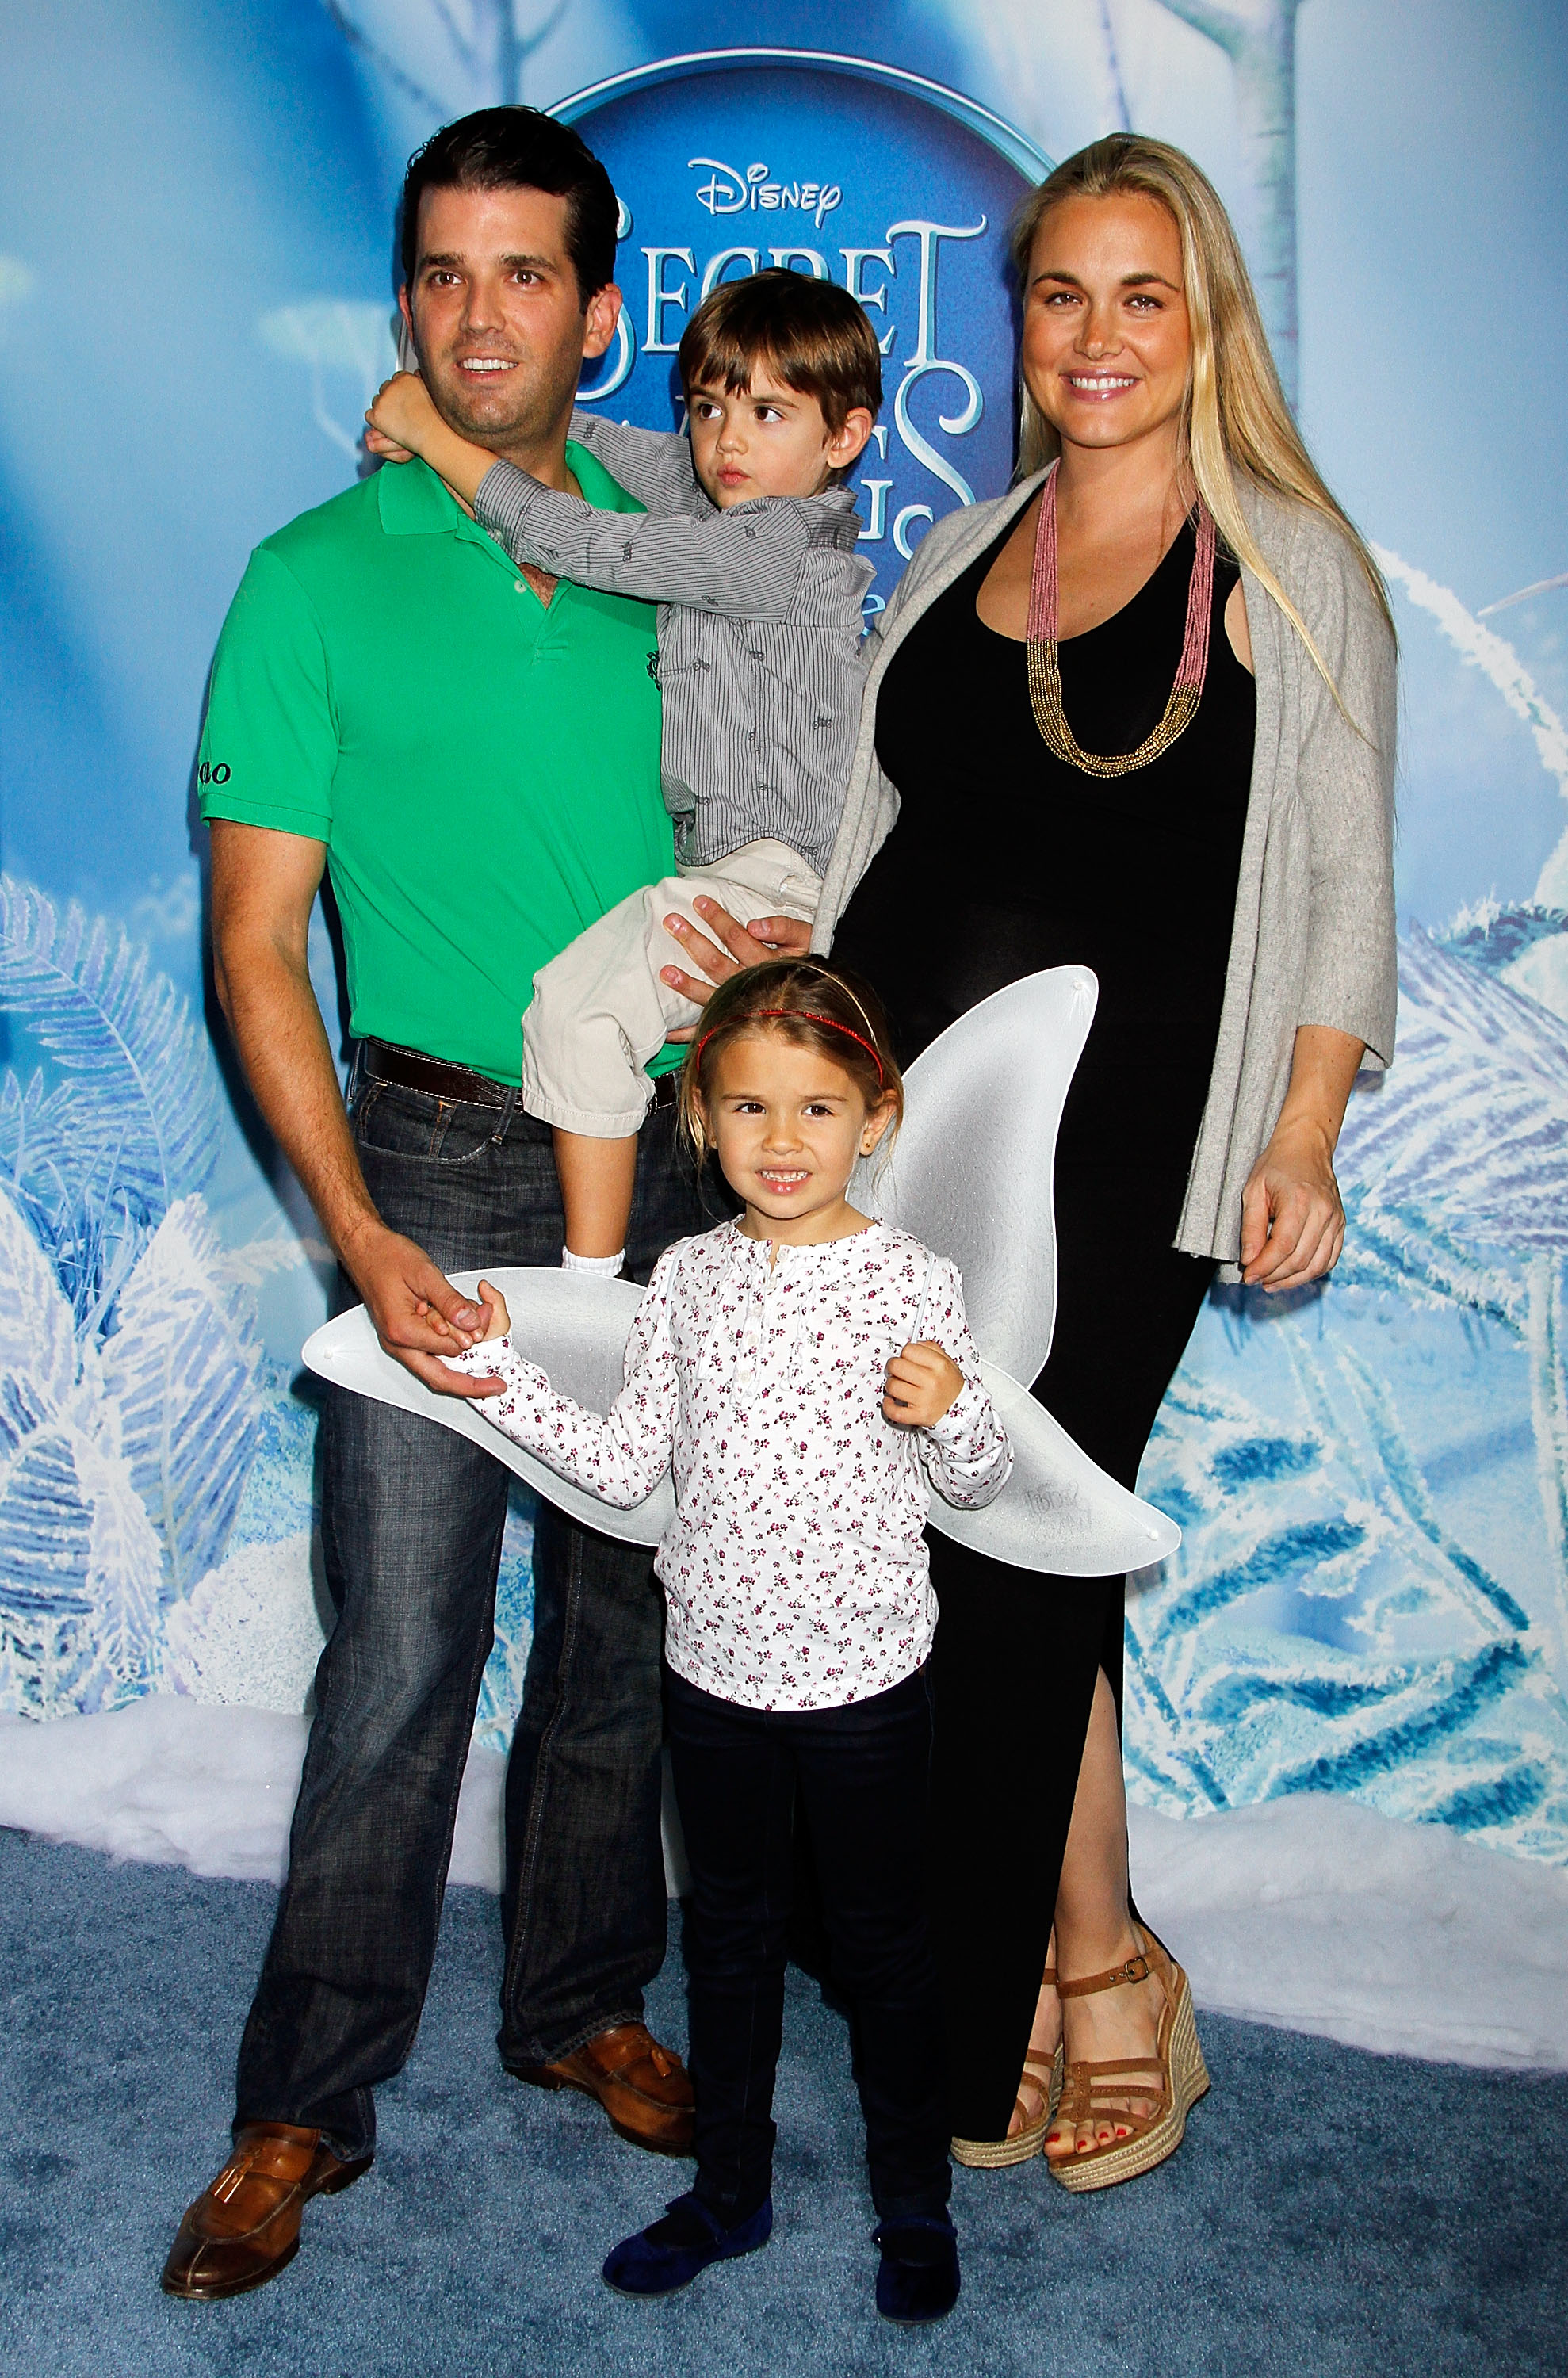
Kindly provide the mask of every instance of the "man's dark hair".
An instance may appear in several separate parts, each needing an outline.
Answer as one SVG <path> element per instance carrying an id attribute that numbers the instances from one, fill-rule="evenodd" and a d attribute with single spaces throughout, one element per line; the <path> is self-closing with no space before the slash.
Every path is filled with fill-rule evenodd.
<path id="1" fill-rule="evenodd" d="M 567 246 L 582 305 L 614 277 L 619 205 L 607 172 L 575 131 L 536 108 L 504 104 L 475 112 L 437 131 L 409 160 L 401 202 L 401 258 L 404 281 L 412 285 L 416 267 L 420 198 L 430 188 L 475 190 L 533 189 L 568 200 Z"/>

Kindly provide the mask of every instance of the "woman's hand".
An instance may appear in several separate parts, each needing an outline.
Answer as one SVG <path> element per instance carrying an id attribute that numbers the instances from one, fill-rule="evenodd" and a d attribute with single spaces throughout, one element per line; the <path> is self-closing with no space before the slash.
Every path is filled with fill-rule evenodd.
<path id="1" fill-rule="evenodd" d="M 700 970 L 694 975 L 673 964 L 660 969 L 661 979 L 701 1006 L 714 989 L 738 971 L 773 957 L 803 957 L 809 953 L 812 931 L 810 923 L 785 915 L 764 918 L 742 927 L 717 900 L 700 895 L 693 902 L 713 936 L 711 940 L 695 931 L 685 919 L 674 912 L 665 919 L 665 929 L 680 943 L 690 965 Z M 670 1035 L 672 1041 L 690 1040 L 694 1036 L 694 1027 Z"/>
<path id="2" fill-rule="evenodd" d="M 1320 1127 L 1309 1122 L 1275 1131 L 1244 1191 L 1240 1255 L 1245 1284 L 1276 1291 L 1300 1287 L 1326 1273 L 1338 1259 L 1345 1239 L 1345 1217 L 1332 1161 L 1331 1144 Z"/>
<path id="3" fill-rule="evenodd" d="M 1330 1271 L 1343 1249 L 1346 1219 L 1333 1164 L 1333 1151 L 1365 1044 L 1330 1027 L 1303 1027 L 1297 1029 L 1289 1090 L 1276 1127 L 1244 1191 L 1240 1254 L 1244 1282 L 1274 1292 L 1300 1287 Z"/>

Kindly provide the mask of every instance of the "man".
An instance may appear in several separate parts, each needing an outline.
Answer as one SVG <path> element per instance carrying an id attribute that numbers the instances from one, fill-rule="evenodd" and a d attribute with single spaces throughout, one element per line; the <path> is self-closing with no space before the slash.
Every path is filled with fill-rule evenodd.
<path id="1" fill-rule="evenodd" d="M 559 1260 L 562 1225 L 549 1130 L 520 1111 L 520 1018 L 535 971 L 624 895 L 672 871 L 671 828 L 661 797 L 654 608 L 518 570 L 420 462 L 389 468 L 280 531 L 254 554 L 221 638 L 201 751 L 218 991 L 254 1095 L 388 1351 L 439 1393 L 489 1391 L 444 1369 L 435 1315 L 476 1324 L 447 1270 Z M 325 1414 L 321 1531 L 337 1624 L 322 1658 L 283 1894 L 239 2056 L 234 2156 L 186 2215 L 163 2277 L 171 2293 L 208 2299 L 263 2284 L 293 2256 L 307 2200 L 352 2184 L 374 2153 L 373 2084 L 400 2070 L 415 2036 L 433 1955 L 459 1786 L 491 1629 L 509 1473 L 489 1453 L 430 1422 L 334 1390 Z M 535 1543 L 535 1638 L 507 1784 L 501 2058 L 525 2082 L 595 2095 L 623 2137 L 680 2153 L 692 2136 L 689 2078 L 645 2028 L 642 1991 L 665 1954 L 665 1898 L 659 1841 L 660 1604 L 648 1557 L 539 1508 Z M 402 304 L 432 397 L 452 426 L 551 485 L 621 510 L 637 508 L 565 433 L 580 372 L 614 337 L 616 198 L 578 135 L 531 110 L 500 107 L 449 126 L 412 160 L 404 190 Z M 642 1135 L 627 1267 L 643 1277 L 669 1240 L 705 1225 L 694 1183 L 676 1164 L 673 1104 L 657 1103 Z M 309 914 L 328 865 L 344 920 L 357 1056 L 346 1116 L 305 958 Z"/>

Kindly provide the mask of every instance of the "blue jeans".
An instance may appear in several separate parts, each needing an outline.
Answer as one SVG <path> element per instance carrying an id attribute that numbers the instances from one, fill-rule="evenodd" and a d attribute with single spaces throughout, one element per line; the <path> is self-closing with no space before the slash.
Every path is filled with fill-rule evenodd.
<path id="1" fill-rule="evenodd" d="M 674 1783 L 693 1884 L 682 1937 L 689 1978 L 689 2060 L 695 2094 L 696 2193 L 726 2227 L 751 2216 L 769 2193 L 776 2130 L 770 2112 L 780 2043 L 796 1821 L 808 1829 L 836 1980 L 853 2005 L 857 2077 L 865 2121 L 871 2195 L 882 2219 L 941 2215 L 950 2196 L 940 2002 L 924 1904 L 924 1857 L 933 1719 L 930 1678 L 924 1670 L 861 1702 L 822 1710 L 762 1711 L 728 1703 L 668 1673 L 667 1710 Z"/>
<path id="2" fill-rule="evenodd" d="M 433 1958 L 461 1780 L 489 1648 L 510 1471 L 488 1452 L 431 1421 L 333 1389 L 323 1420 L 322 1536 L 336 1622 L 316 1674 L 316 1707 L 292 1829 L 288 1876 L 240 2051 L 235 2121 L 268 2120 L 320 2128 L 339 2156 L 359 2157 L 374 2146 L 373 2085 L 402 2068 L 416 2036 Z M 648 1553 L 588 1531 L 541 1504 L 534 1546 L 535 1632 L 507 1780 L 501 2058 L 509 2063 L 549 2061 L 643 2012 L 643 1991 L 665 1956 L 667 1907 L 659 1832 L 662 1603 Z M 371 1082 L 353 1099 L 354 1130 L 367 1183 L 380 1215 L 449 1272 L 484 1266 L 556 1264 L 563 1224 L 549 1129 L 513 1105 L 500 1111 Z M 642 1131 L 627 1267 L 643 1279 L 667 1243 L 707 1224 L 691 1165 L 676 1149 L 673 1109 L 656 1108 Z"/>

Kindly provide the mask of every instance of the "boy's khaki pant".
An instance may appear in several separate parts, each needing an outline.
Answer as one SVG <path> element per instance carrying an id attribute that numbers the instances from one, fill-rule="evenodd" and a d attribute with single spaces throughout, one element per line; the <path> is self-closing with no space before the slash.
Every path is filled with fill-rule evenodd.
<path id="1" fill-rule="evenodd" d="M 707 929 L 693 904 L 699 894 L 715 898 L 742 925 L 777 913 L 809 921 L 814 914 L 822 882 L 797 852 L 777 840 L 748 843 L 716 864 L 692 867 L 620 902 L 534 977 L 534 998 L 524 1018 L 523 1105 L 527 1112 L 561 1128 L 591 1136 L 621 1137 L 639 1130 L 653 1091 L 644 1069 L 671 1031 L 693 1024 L 700 1007 L 660 979 L 660 967 L 681 960 L 680 946 L 663 927 L 666 915 L 680 912 L 701 932 Z"/>

